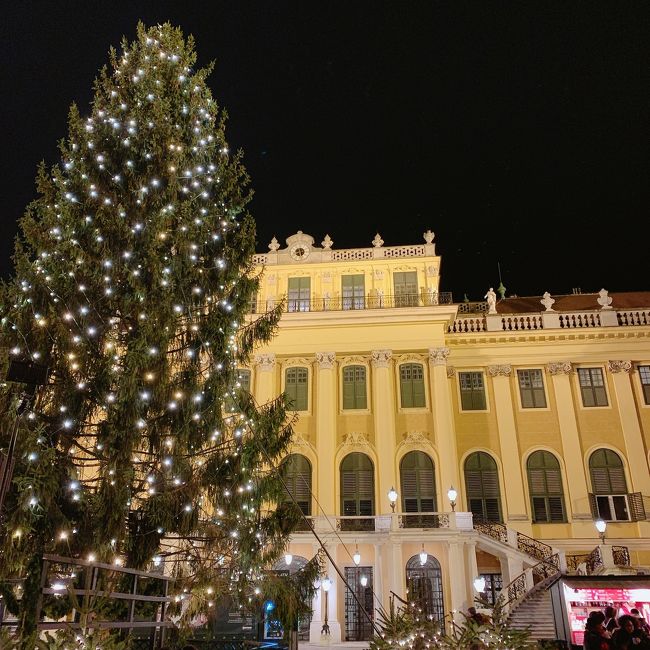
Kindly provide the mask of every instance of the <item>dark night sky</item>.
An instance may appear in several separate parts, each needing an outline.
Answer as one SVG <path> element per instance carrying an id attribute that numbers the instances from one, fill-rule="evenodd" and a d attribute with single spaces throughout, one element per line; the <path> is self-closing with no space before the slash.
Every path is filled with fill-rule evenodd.
<path id="1" fill-rule="evenodd" d="M 264 251 L 274 233 L 281 242 L 299 229 L 315 236 L 317 244 L 329 232 L 336 248 L 368 246 L 377 230 L 388 245 L 422 242 L 421 233 L 429 227 L 436 232 L 437 251 L 443 256 L 441 289 L 480 300 L 488 286 L 498 284 L 497 261 L 509 294 L 533 295 L 605 288 L 615 291 L 648 289 L 648 239 L 639 232 L 648 220 L 650 165 L 650 4 L 643 2 L 422 1 L 250 2 L 239 0 L 129 2 L 23 1 L 4 4 L 0 26 L 3 145 L 0 174 L 2 193 L 2 275 L 8 277 L 17 218 L 35 194 L 34 177 L 38 161 L 56 162 L 56 141 L 65 135 L 67 109 L 72 100 L 87 108 L 94 76 L 122 35 L 133 39 L 138 18 L 149 25 L 169 20 L 196 37 L 200 64 L 217 60 L 210 84 L 217 101 L 231 114 L 227 134 L 231 148 L 242 148 L 256 194 L 250 208 L 258 223 L 258 250 Z"/>

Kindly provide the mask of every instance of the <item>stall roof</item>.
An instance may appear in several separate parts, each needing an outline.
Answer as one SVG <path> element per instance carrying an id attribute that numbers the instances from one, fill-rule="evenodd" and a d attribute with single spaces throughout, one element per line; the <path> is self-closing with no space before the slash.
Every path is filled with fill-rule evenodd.
<path id="1" fill-rule="evenodd" d="M 650 587 L 650 575 L 612 575 L 610 576 L 569 576 L 563 577 L 562 582 L 566 585 L 572 588 L 590 588 L 595 589 L 614 588 L 625 589 Z"/>

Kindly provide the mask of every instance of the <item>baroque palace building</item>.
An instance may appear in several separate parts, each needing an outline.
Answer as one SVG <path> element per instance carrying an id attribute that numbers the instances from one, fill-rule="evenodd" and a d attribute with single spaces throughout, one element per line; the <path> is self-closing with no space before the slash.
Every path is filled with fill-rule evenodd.
<path id="1" fill-rule="evenodd" d="M 650 573 L 650 523 L 646 517 L 650 487 L 648 449 L 650 442 L 650 293 L 580 294 L 506 299 L 457 304 L 439 290 L 441 258 L 436 255 L 433 232 L 426 231 L 423 244 L 386 247 L 378 234 L 369 248 L 335 250 L 329 236 L 317 247 L 312 237 L 299 231 L 281 248 L 276 239 L 254 261 L 262 276 L 256 311 L 286 300 L 278 334 L 267 348 L 259 350 L 251 367 L 241 370 L 241 381 L 261 404 L 284 391 L 292 399 L 297 416 L 293 451 L 284 463 L 288 490 L 309 519 L 290 543 L 289 570 L 295 570 L 320 549 L 314 531 L 334 560 L 313 603 L 311 641 L 328 628 L 333 641 L 366 640 L 373 632 L 360 604 L 370 613 L 388 605 L 390 597 L 415 600 L 438 620 L 471 606 L 479 588 L 490 603 L 501 590 L 512 604 L 556 574 Z M 603 520 L 607 530 L 600 535 L 593 522 Z M 305 621 L 301 634 L 308 639 L 310 629 Z"/>

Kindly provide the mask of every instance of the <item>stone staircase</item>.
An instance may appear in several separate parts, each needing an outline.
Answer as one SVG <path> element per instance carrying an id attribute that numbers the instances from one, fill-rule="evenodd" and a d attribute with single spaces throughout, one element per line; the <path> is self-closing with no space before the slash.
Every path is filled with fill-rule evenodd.
<path id="1" fill-rule="evenodd" d="M 518 601 L 512 604 L 507 620 L 513 628 L 523 630 L 527 628 L 530 632 L 533 640 L 555 640 L 557 636 L 549 587 L 560 578 L 560 573 L 538 583 Z"/>

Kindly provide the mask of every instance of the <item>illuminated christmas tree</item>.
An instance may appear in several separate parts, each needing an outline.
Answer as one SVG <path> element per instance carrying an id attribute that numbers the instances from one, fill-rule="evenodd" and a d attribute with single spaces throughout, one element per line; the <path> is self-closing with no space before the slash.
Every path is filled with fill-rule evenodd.
<path id="1" fill-rule="evenodd" d="M 135 569 L 173 560 L 186 590 L 196 596 L 192 611 L 224 592 L 245 603 L 259 592 L 263 573 L 280 556 L 296 520 L 295 509 L 282 507 L 286 495 L 276 467 L 292 435 L 283 397 L 258 407 L 239 378 L 254 349 L 274 335 L 282 307 L 255 317 L 248 316 L 259 282 L 252 274 L 256 226 L 244 209 L 251 195 L 240 155 L 230 153 L 224 133 L 225 116 L 205 83 L 211 68 L 195 69 L 194 41 L 169 24 L 148 29 L 139 25 L 136 40 L 110 52 L 110 65 L 100 71 L 89 116 L 83 116 L 74 104 L 70 111 L 68 136 L 60 143 L 61 161 L 50 170 L 40 167 L 37 180 L 39 197 L 27 207 L 16 243 L 14 278 L 3 287 L 1 338 L 10 358 L 47 365 L 50 376 L 26 414 L 20 417 L 13 481 L 5 501 L 0 534 L 0 578 L 27 577 L 20 608 L 25 636 L 33 631 L 43 553 L 120 562 Z M 10 382 L 1 387 L 2 447 L 15 420 L 18 386 Z"/>

